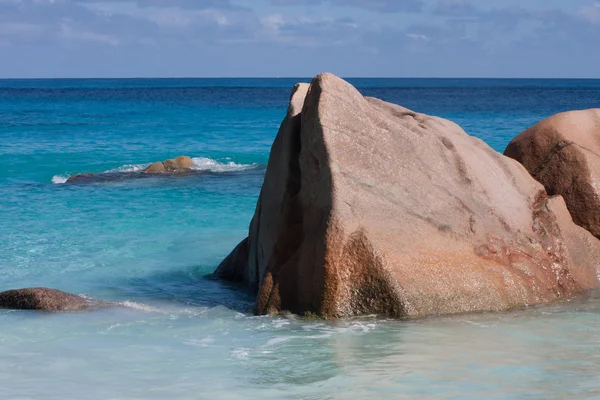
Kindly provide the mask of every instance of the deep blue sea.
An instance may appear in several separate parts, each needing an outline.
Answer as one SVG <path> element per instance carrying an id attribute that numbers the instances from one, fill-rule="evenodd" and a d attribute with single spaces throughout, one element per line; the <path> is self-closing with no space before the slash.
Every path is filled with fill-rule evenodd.
<path id="1" fill-rule="evenodd" d="M 600 398 L 600 294 L 567 302 L 508 313 L 469 315 L 413 321 L 391 321 L 371 317 L 335 322 L 252 316 L 253 297 L 235 287 L 206 277 L 246 234 L 262 182 L 269 151 L 286 108 L 291 86 L 302 79 L 121 79 L 115 80 L 0 80 L 0 289 L 45 286 L 119 303 L 123 306 L 90 313 L 60 314 L 0 310 L 0 399 L 464 399 L 528 399 Z M 452 119 L 500 152 L 519 132 L 556 112 L 600 106 L 600 80 L 528 80 L 350 79 L 362 92 L 418 111 Z M 69 175 L 86 172 L 135 171 L 152 162 L 180 155 L 190 155 L 203 173 L 181 178 L 154 178 L 83 185 L 64 185 Z"/>

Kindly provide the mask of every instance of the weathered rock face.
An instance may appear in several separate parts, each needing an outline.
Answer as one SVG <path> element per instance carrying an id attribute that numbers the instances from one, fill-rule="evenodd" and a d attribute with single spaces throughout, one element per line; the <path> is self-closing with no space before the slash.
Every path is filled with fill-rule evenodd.
<path id="1" fill-rule="evenodd" d="M 250 227 L 249 235 L 218 268 L 215 276 L 245 282 L 257 291 L 257 313 L 266 313 L 286 310 L 302 314 L 308 312 L 335 318 L 374 313 L 397 317 L 434 315 L 505 309 L 527 304 L 538 304 L 570 296 L 598 286 L 599 241 L 573 223 L 561 197 L 548 198 L 544 189 L 520 164 L 493 151 L 481 140 L 468 136 L 460 127 L 449 121 L 421 114 L 372 98 L 364 98 L 353 86 L 329 73 L 316 77 L 310 85 L 295 86 L 288 112 L 274 143 L 258 205 Z"/>
<path id="2" fill-rule="evenodd" d="M 513 158 L 523 164 L 533 177 L 544 185 L 549 194 L 563 196 L 575 223 L 585 228 L 600 239 L 600 156 L 600 109 L 583 110 L 558 114 L 539 123 L 519 135 L 510 143 L 505 152 L 506 156 Z"/>
<path id="3" fill-rule="evenodd" d="M 29 288 L 27 289 L 11 290 L 0 293 L 0 308 L 24 310 L 39 310 L 55 312 L 62 311 L 77 311 L 88 310 L 98 307 L 101 303 L 78 296 L 52 289 L 44 288 Z"/>
<path id="4" fill-rule="evenodd" d="M 195 165 L 192 159 L 188 156 L 179 156 L 179 157 L 161 162 L 157 162 L 152 164 L 142 171 L 138 172 L 115 172 L 95 174 L 85 173 L 71 176 L 66 183 L 84 183 L 107 182 L 128 179 L 137 179 L 160 174 L 167 174 L 176 176 L 189 174 L 193 172 Z"/>

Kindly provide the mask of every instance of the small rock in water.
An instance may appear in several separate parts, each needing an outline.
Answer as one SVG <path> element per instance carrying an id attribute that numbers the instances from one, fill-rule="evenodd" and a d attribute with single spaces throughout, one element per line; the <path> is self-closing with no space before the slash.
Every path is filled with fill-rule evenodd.
<path id="1" fill-rule="evenodd" d="M 179 156 L 179 157 L 161 162 L 157 162 L 152 164 L 143 171 L 145 173 L 160 173 L 179 172 L 183 172 L 191 170 L 195 165 L 192 159 L 188 156 Z"/>
<path id="2" fill-rule="evenodd" d="M 69 177 L 66 183 L 83 183 L 91 181 L 95 179 L 97 175 L 95 174 L 85 173 L 83 174 L 79 174 Z"/>
<path id="3" fill-rule="evenodd" d="M 148 177 L 150 175 L 166 174 L 175 176 L 188 174 L 192 172 L 195 165 L 192 159 L 188 156 L 179 156 L 179 157 L 161 162 L 153 163 L 141 172 L 117 172 L 93 174 L 87 173 L 74 175 L 69 178 L 66 183 L 89 183 L 115 181 L 126 179 L 136 179 Z"/>
<path id="4" fill-rule="evenodd" d="M 158 173 L 162 173 L 166 172 L 166 169 L 163 162 L 155 162 L 145 169 L 142 171 L 145 173 L 154 173 L 152 174 Z"/>
<path id="5" fill-rule="evenodd" d="M 0 293 L 0 308 L 20 310 L 39 310 L 55 312 L 64 311 L 78 311 L 91 310 L 100 306 L 101 302 L 96 301 L 79 296 L 56 290 L 47 288 L 29 288 L 25 289 L 11 290 Z"/>

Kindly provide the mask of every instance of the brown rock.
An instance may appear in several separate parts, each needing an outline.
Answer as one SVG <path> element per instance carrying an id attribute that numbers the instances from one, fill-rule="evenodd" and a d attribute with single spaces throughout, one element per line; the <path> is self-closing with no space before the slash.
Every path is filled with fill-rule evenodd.
<path id="1" fill-rule="evenodd" d="M 327 73 L 316 77 L 310 86 L 295 86 L 288 112 L 274 143 L 258 205 L 249 229 L 249 235 L 215 271 L 217 277 L 245 282 L 257 291 L 257 313 L 288 311 L 299 313 L 313 312 L 324 317 L 335 318 L 374 313 L 398 317 L 435 315 L 479 311 L 503 310 L 527 304 L 544 303 L 574 295 L 599 286 L 597 266 L 600 244 L 591 234 L 573 224 L 561 197 L 550 197 L 520 164 L 493 151 L 482 141 L 466 134 L 460 127 L 450 121 L 419 114 L 399 106 L 363 96 L 347 82 Z"/>
<path id="2" fill-rule="evenodd" d="M 600 159 L 600 109 L 583 110 L 558 114 L 545 120 L 530 128 L 513 139 L 505 151 L 505 155 L 521 162 L 534 178 L 544 185 L 549 194 L 563 196 L 575 223 L 583 227 L 600 239 Z"/>
<path id="3" fill-rule="evenodd" d="M 69 177 L 66 183 L 85 183 L 90 181 L 94 179 L 95 178 L 95 174 L 85 173 L 83 174 L 79 174 Z"/>
<path id="4" fill-rule="evenodd" d="M 161 163 L 159 162 L 151 165 L 142 172 L 146 173 L 157 173 L 178 172 L 182 172 L 191 170 L 195 165 L 190 157 L 186 156 L 180 156 L 173 159 L 167 160 Z"/>
<path id="5" fill-rule="evenodd" d="M 179 157 L 161 162 L 155 162 L 140 172 L 109 172 L 97 174 L 84 173 L 71 176 L 66 183 L 88 183 L 103 182 L 118 181 L 126 179 L 132 179 L 148 177 L 148 175 L 159 174 L 167 174 L 177 176 L 182 175 L 186 175 L 192 172 L 195 165 L 192 159 L 188 156 L 179 156 Z"/>
<path id="6" fill-rule="evenodd" d="M 145 173 L 164 173 L 167 171 L 165 167 L 163 162 L 155 162 L 142 171 Z"/>
<path id="7" fill-rule="evenodd" d="M 42 288 L 30 288 L 26 289 L 11 290 L 0 293 L 0 308 L 10 309 L 31 310 L 40 310 L 56 312 L 59 311 L 75 311 L 88 310 L 98 305 L 99 303 L 82 297 L 52 289 Z"/>
<path id="8" fill-rule="evenodd" d="M 171 160 L 167 160 L 165 163 L 169 163 L 170 166 L 176 170 L 187 169 L 191 169 L 195 167 L 195 165 L 192 159 L 188 156 L 180 156 Z"/>

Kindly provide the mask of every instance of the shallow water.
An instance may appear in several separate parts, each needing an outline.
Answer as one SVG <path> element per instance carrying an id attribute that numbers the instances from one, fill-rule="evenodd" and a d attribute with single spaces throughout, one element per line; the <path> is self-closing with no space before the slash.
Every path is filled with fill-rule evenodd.
<path id="1" fill-rule="evenodd" d="M 598 371 L 600 360 L 600 296 L 506 313 L 472 315 L 414 321 L 392 321 L 369 317 L 350 321 L 328 322 L 252 316 L 252 297 L 234 286 L 206 278 L 245 234 L 256 203 L 271 144 L 284 113 L 293 80 L 68 80 L 0 81 L 0 290 L 44 285 L 118 303 L 122 306 L 89 314 L 50 314 L 0 310 L 0 398 L 62 399 L 257 398 L 336 399 L 389 398 L 600 398 Z M 500 152 L 519 131 L 558 111 L 599 106 L 600 81 L 472 80 L 362 80 L 354 80 L 363 92 L 420 111 L 451 118 Z M 153 162 L 184 154 L 194 157 L 201 173 L 181 178 L 164 177 L 86 185 L 62 185 L 71 173 L 133 171 Z"/>
<path id="2" fill-rule="evenodd" d="M 512 313 L 464 316 L 408 322 L 389 321 L 372 318 L 332 323 L 304 321 L 252 316 L 219 306 L 204 306 L 178 301 L 148 299 L 145 306 L 100 311 L 96 313 L 53 315 L 6 311 L 2 315 L 0 380 L 2 384 L 2 398 L 75 398 L 98 399 L 220 398 L 226 399 L 269 398 L 324 399 L 412 398 L 592 398 L 600 396 L 598 380 L 599 354 L 599 304 L 597 299 Z M 180 279 L 180 285 L 203 284 L 200 278 Z"/>

